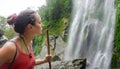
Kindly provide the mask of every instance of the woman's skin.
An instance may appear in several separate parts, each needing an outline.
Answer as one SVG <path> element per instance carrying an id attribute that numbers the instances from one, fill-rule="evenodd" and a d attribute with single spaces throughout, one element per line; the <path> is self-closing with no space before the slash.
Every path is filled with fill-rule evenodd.
<path id="1" fill-rule="evenodd" d="M 20 36 L 13 37 L 15 38 L 11 39 L 16 42 L 16 43 L 19 47 L 22 52 L 26 54 L 29 54 L 30 48 L 31 44 L 32 46 L 32 41 L 34 37 L 34 36 L 38 35 L 42 33 L 42 25 L 40 15 L 39 17 L 38 13 L 34 13 L 36 19 L 35 24 L 35 25 L 28 24 L 25 29 L 24 33 L 20 35 L 24 38 L 22 40 Z M 0 47 L 0 65 L 7 63 L 9 63 L 13 60 L 14 54 L 15 56 L 16 47 L 14 43 L 8 41 L 8 43 L 7 41 L 1 49 Z M 46 55 L 45 58 L 41 59 L 36 59 L 35 61 L 35 65 L 37 65 L 42 64 L 51 60 L 51 55 Z M 17 52 L 17 54 L 18 56 L 19 52 Z"/>

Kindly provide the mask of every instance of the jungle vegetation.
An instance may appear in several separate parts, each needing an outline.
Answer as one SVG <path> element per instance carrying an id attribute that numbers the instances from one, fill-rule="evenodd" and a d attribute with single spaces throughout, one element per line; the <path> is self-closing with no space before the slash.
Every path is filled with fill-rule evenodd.
<path id="1" fill-rule="evenodd" d="M 63 30 L 64 32 L 65 28 L 69 28 L 71 17 L 72 9 L 72 0 L 46 0 L 47 3 L 48 4 L 41 7 L 40 6 L 38 11 L 41 17 L 42 22 L 44 26 L 43 31 L 43 32 L 40 36 L 36 36 L 33 41 L 33 44 L 34 52 L 36 56 L 40 53 L 42 46 L 42 44 L 45 42 L 46 38 L 45 40 L 46 36 L 46 33 L 45 32 L 47 28 L 49 31 L 50 36 L 60 36 L 63 40 L 64 41 L 66 42 L 67 41 L 67 37 L 64 37 L 63 34 Z M 113 54 L 111 64 L 112 68 L 117 68 L 118 62 L 120 62 L 120 0 L 115 0 L 115 2 L 116 15 L 115 28 L 114 43 Z M 0 16 L 0 30 L 1 28 L 4 32 L 4 35 L 8 37 L 8 39 L 10 39 L 16 35 L 16 34 L 13 29 L 13 28 L 8 26 L 6 22 L 6 18 L 2 16 Z"/>

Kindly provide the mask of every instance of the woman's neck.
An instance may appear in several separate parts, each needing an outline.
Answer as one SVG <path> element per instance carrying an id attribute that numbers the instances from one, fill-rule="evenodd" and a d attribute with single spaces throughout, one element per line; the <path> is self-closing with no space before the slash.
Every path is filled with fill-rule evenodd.
<path id="1" fill-rule="evenodd" d="M 31 40 L 32 42 L 33 37 L 29 35 L 21 34 L 20 37 L 21 38 L 23 39 L 26 45 L 26 46 L 30 46 L 31 44 Z"/>
<path id="2" fill-rule="evenodd" d="M 29 54 L 29 58 L 32 58 L 31 54 L 30 49 L 32 38 L 29 37 L 31 36 L 19 35 L 21 43 L 24 45 L 23 51 L 25 51 L 25 47 L 26 49 L 26 50 L 28 53 Z"/>

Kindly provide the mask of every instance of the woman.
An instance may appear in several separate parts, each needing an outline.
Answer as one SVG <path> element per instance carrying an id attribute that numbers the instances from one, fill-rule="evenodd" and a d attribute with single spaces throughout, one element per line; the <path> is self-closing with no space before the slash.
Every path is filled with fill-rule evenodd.
<path id="1" fill-rule="evenodd" d="M 0 69 L 9 69 L 7 68 L 16 69 L 34 69 L 34 66 L 40 64 L 44 64 L 42 63 L 49 62 L 51 60 L 51 56 L 49 55 L 45 56 L 45 58 L 41 60 L 35 60 L 35 59 L 32 49 L 32 39 L 35 38 L 33 37 L 42 33 L 42 26 L 41 19 L 38 13 L 32 10 L 28 9 L 23 11 L 18 15 L 18 16 L 14 14 L 11 16 L 7 18 L 7 21 L 9 25 L 13 25 L 15 32 L 19 34 L 19 35 L 15 37 L 9 41 L 4 44 L 4 45 L 0 50 Z"/>

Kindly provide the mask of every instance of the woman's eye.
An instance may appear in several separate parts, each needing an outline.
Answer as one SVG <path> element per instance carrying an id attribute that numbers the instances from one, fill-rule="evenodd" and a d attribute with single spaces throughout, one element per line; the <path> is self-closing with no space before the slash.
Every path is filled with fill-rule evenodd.
<path id="1" fill-rule="evenodd" d="M 38 23 L 41 24 L 41 22 Z"/>

